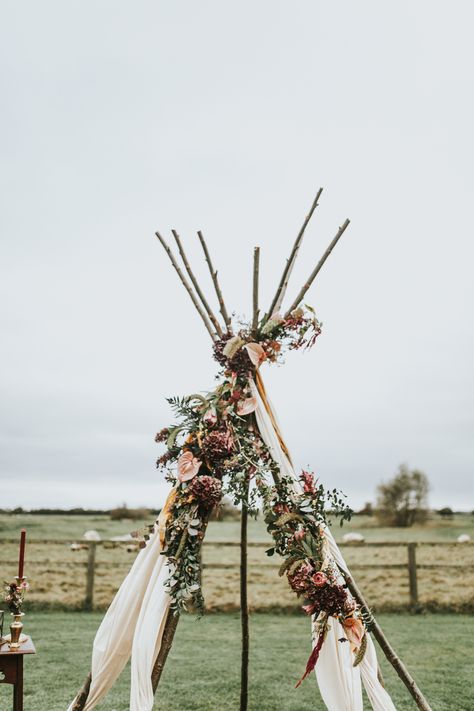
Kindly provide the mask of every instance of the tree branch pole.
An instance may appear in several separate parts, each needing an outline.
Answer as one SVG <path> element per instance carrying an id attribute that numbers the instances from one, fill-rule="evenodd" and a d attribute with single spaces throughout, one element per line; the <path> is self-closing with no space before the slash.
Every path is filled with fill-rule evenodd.
<path id="1" fill-rule="evenodd" d="M 208 265 L 220 307 L 220 311 L 223 317 L 228 332 L 232 334 L 231 320 L 227 311 L 218 279 L 218 273 L 214 269 L 207 246 L 201 231 L 197 233 L 203 249 L 206 261 Z"/>
<path id="2" fill-rule="evenodd" d="M 431 707 L 402 661 L 398 656 L 388 640 L 367 604 L 363 595 L 354 580 L 350 575 L 340 568 L 340 572 L 344 577 L 348 588 L 361 607 L 370 615 L 370 631 L 377 641 L 385 656 L 395 670 L 399 677 L 405 685 L 418 707 L 422 711 L 432 711 Z"/>
<path id="3" fill-rule="evenodd" d="M 290 314 L 299 304 L 302 300 L 319 272 L 344 232 L 350 223 L 350 220 L 346 219 L 342 226 L 340 228 L 315 268 L 298 294 L 298 295 L 286 313 L 284 318 L 288 318 Z"/>
<path id="4" fill-rule="evenodd" d="M 160 241 L 179 277 L 190 297 L 213 341 L 217 341 L 217 335 L 212 329 L 211 323 L 201 307 L 193 291 L 191 286 L 182 272 L 169 246 L 159 232 L 155 232 L 156 236 Z"/>
<path id="5" fill-rule="evenodd" d="M 274 313 L 279 310 L 283 301 L 291 274 L 296 260 L 299 249 L 301 245 L 306 228 L 318 204 L 319 199 L 324 188 L 320 188 L 317 193 L 314 199 L 310 209 L 296 238 L 293 248 L 287 261 L 281 278 L 276 292 L 270 307 L 265 317 L 265 321 Z"/>
<path id="6" fill-rule="evenodd" d="M 259 304 L 259 269 L 260 251 L 260 247 L 255 247 L 254 250 L 253 283 L 253 308 L 252 331 L 253 335 L 256 336 L 258 328 Z"/>
<path id="7" fill-rule="evenodd" d="M 76 697 L 74 704 L 72 707 L 72 711 L 83 711 L 86 702 L 89 694 L 92 678 L 90 671 Z"/>
<path id="8" fill-rule="evenodd" d="M 223 334 L 221 327 L 203 293 L 191 268 L 180 239 L 179 235 L 176 230 L 172 229 L 172 233 L 176 242 L 184 265 L 194 287 L 218 335 L 222 338 Z"/>
<path id="9" fill-rule="evenodd" d="M 169 609 L 164 628 L 159 652 L 155 661 L 151 677 L 153 692 L 155 694 L 162 675 L 163 670 L 171 648 L 178 623 L 180 618 L 179 614 L 175 614 L 171 609 Z"/>
<path id="10" fill-rule="evenodd" d="M 242 647 L 241 652 L 241 678 L 240 701 L 240 711 L 247 711 L 248 705 L 249 661 L 249 620 L 248 597 L 247 564 L 247 539 L 248 517 L 249 485 L 249 479 L 247 473 L 245 485 L 245 499 L 242 503 L 241 520 L 240 551 L 240 594 Z"/>

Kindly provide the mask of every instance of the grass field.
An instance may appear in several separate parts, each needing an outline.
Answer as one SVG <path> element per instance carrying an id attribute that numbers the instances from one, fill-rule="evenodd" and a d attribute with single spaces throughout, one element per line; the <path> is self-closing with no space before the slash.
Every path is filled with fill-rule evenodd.
<path id="1" fill-rule="evenodd" d="M 25 526 L 28 532 L 27 573 L 31 583 L 30 603 L 36 603 L 80 607 L 84 599 L 87 551 L 72 551 L 66 541 L 81 540 L 86 530 L 95 529 L 104 539 L 127 533 L 144 523 L 131 521 L 113 522 L 106 516 L 0 516 L 0 540 L 17 538 L 20 527 Z M 420 546 L 417 552 L 417 563 L 435 565 L 435 568 L 418 570 L 420 602 L 429 609 L 474 610 L 474 544 L 454 546 Z M 392 610 L 405 606 L 408 600 L 407 551 L 406 547 L 370 547 L 350 546 L 342 550 L 369 602 L 377 609 Z M 435 516 L 424 526 L 402 529 L 376 527 L 373 517 L 356 516 L 345 528 L 333 527 L 334 534 L 339 541 L 345 531 L 359 531 L 369 541 L 410 541 L 455 542 L 459 533 L 469 533 L 474 540 L 474 516 L 458 515 L 446 522 Z M 296 602 L 284 579 L 279 579 L 275 568 L 277 560 L 266 557 L 262 548 L 250 548 L 250 603 L 254 609 L 295 607 Z M 110 547 L 100 546 L 97 552 L 97 568 L 94 600 L 96 605 L 102 608 L 108 605 L 133 561 L 135 553 L 127 553 L 122 546 Z M 223 570 L 208 569 L 204 571 L 204 589 L 208 608 L 212 610 L 231 610 L 238 607 L 238 567 Z M 205 564 L 225 564 L 237 566 L 239 553 L 236 547 L 218 547 L 212 543 L 220 540 L 237 541 L 239 536 L 239 521 L 211 522 L 206 538 L 203 557 Z M 9 577 L 14 574 L 18 543 L 4 543 L 0 550 L 0 576 Z M 250 521 L 249 537 L 251 541 L 269 541 L 262 521 Z M 357 566 L 368 564 L 397 564 L 403 567 L 393 570 L 378 568 L 367 570 Z M 49 539 L 48 546 L 37 543 L 40 539 Z M 456 563 L 462 568 L 449 568 Z"/>
<path id="2" fill-rule="evenodd" d="M 239 616 L 232 613 L 209 615 L 200 620 L 186 616 L 182 618 L 163 677 L 155 707 L 158 711 L 234 711 L 238 708 L 240 639 Z M 474 678 L 472 666 L 472 639 L 474 631 L 471 617 L 456 615 L 423 615 L 417 616 L 384 614 L 378 619 L 431 703 L 433 711 L 471 711 L 474 707 Z M 89 669 L 91 644 L 102 615 L 96 613 L 64 612 L 37 612 L 28 616 L 26 624 L 36 643 L 38 655 L 25 661 L 25 708 L 29 711 L 64 711 Z M 314 678 L 308 678 L 297 691 L 293 688 L 305 665 L 310 646 L 308 619 L 296 615 L 254 614 L 251 619 L 251 654 L 250 711 L 324 711 Z M 381 664 L 387 687 L 399 711 L 408 711 L 415 708 L 405 688 L 382 657 Z M 129 707 L 129 674 L 125 672 L 106 700 L 97 708 L 101 711 L 126 711 Z M 0 709 L 10 709 L 10 689 L 0 684 Z"/>

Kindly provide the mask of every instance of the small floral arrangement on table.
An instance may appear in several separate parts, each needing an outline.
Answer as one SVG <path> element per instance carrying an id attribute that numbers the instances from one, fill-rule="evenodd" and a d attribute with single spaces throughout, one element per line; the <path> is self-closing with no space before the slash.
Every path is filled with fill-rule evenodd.
<path id="1" fill-rule="evenodd" d="M 25 595 L 29 588 L 28 582 L 24 579 L 20 582 L 13 581 L 9 583 L 7 582 L 4 583 L 5 587 L 4 588 L 5 593 L 4 596 L 4 600 L 7 604 L 8 608 L 13 615 L 21 615 Z"/>
<path id="2" fill-rule="evenodd" d="M 261 502 L 267 526 L 275 544 L 266 552 L 270 555 L 278 554 L 284 558 L 279 574 L 286 575 L 291 588 L 304 600 L 303 610 L 313 618 L 318 630 L 318 641 L 308 662 L 305 676 L 314 668 L 332 617 L 339 620 L 355 652 L 354 664 L 361 661 L 364 651 L 365 631 L 361 614 L 328 550 L 324 529 L 328 522 L 326 513 L 328 509 L 343 521 L 349 519 L 352 513 L 336 490 L 328 491 L 307 470 L 301 473 L 298 488 L 290 477 L 282 475 L 260 434 L 254 414 L 257 407 L 254 383 L 257 369 L 264 361 L 281 362 L 285 351 L 312 347 L 321 332 L 321 327 L 312 308 L 296 308 L 286 319 L 275 313 L 255 332 L 244 323 L 236 335 L 228 334 L 214 344 L 214 357 L 221 366 L 220 382 L 212 392 L 168 400 L 178 418 L 178 422 L 160 431 L 155 438 L 167 448 L 156 463 L 174 486 L 162 513 L 164 521 L 162 553 L 168 558 L 169 574 L 166 586 L 172 600 L 172 609 L 177 613 L 186 610 L 204 611 L 201 581 L 200 551 L 210 513 L 226 494 L 237 505 L 247 506 L 250 514 L 256 516 Z"/>

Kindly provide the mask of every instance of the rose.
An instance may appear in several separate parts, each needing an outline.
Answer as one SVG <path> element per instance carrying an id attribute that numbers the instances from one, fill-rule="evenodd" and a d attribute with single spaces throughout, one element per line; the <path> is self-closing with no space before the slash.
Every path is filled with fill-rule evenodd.
<path id="1" fill-rule="evenodd" d="M 183 453 L 179 458 L 177 463 L 178 475 L 178 480 L 182 483 L 191 480 L 198 472 L 201 466 L 202 462 L 193 456 L 192 452 L 188 450 Z"/>
<path id="2" fill-rule="evenodd" d="M 321 571 L 319 571 L 314 574 L 311 578 L 311 579 L 313 583 L 316 587 L 323 587 L 328 581 L 327 576 Z"/>

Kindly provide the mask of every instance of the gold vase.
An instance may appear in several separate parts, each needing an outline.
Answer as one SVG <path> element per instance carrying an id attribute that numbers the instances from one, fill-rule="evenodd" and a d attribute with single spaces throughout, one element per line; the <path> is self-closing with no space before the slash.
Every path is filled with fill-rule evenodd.
<path id="1" fill-rule="evenodd" d="M 10 638 L 9 645 L 11 649 L 18 649 L 21 644 L 21 634 L 23 629 L 23 625 L 22 618 L 24 617 L 24 613 L 14 614 L 16 613 L 12 613 L 13 621 L 10 625 Z"/>

